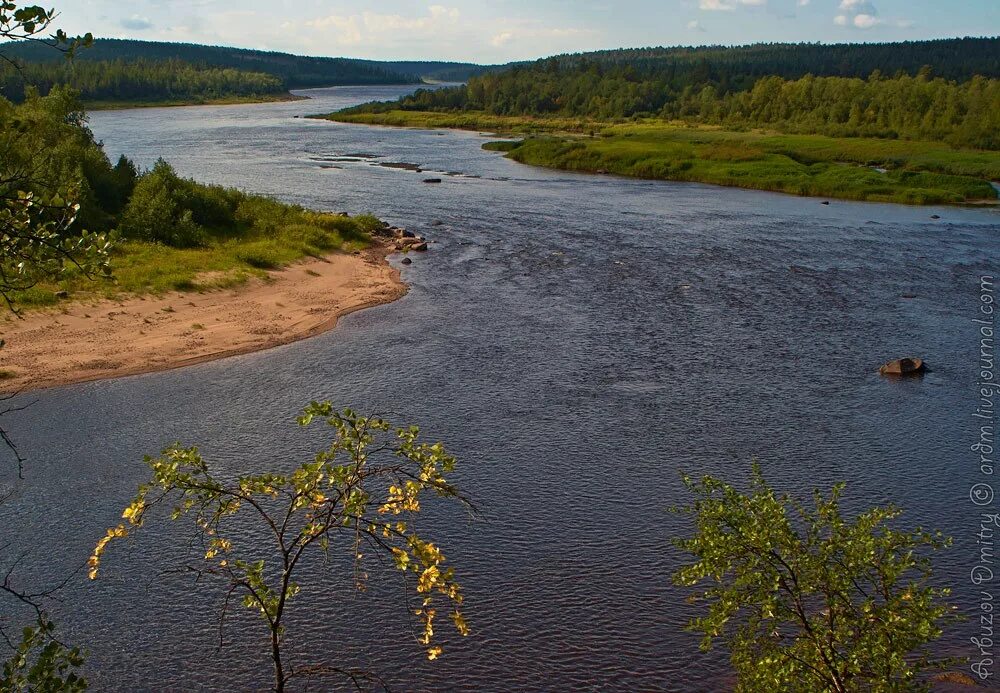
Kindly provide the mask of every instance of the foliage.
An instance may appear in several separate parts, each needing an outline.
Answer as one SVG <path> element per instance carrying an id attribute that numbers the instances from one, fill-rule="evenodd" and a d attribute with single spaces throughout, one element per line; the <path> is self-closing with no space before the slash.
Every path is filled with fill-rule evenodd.
<path id="1" fill-rule="evenodd" d="M 15 297 L 42 281 L 57 281 L 67 274 L 108 275 L 111 240 L 101 232 L 107 229 L 107 216 L 101 207 L 112 209 L 121 202 L 123 192 L 117 185 L 117 174 L 81 123 L 77 106 L 71 95 L 58 90 L 46 100 L 32 94 L 27 102 L 16 107 L 0 99 L 0 294 L 12 308 Z"/>
<path id="2" fill-rule="evenodd" d="M 113 100 L 140 101 L 209 99 L 230 96 L 260 96 L 284 93 L 286 89 L 281 79 L 267 73 L 216 67 L 201 67 L 179 60 L 154 61 L 142 60 L 129 61 L 118 60 L 107 62 L 91 62 L 87 61 L 27 63 L 0 69 L 0 91 L 13 101 L 22 101 L 29 85 L 45 94 L 57 85 L 66 85 L 79 92 L 82 98 L 89 101 Z"/>
<path id="3" fill-rule="evenodd" d="M 351 562 L 359 589 L 367 578 L 363 564 L 367 551 L 392 560 L 397 568 L 413 578 L 422 628 L 418 640 L 432 660 L 442 652 L 433 639 L 439 597 L 449 604 L 450 618 L 461 635 L 469 633 L 461 611 L 462 595 L 454 573 L 439 548 L 416 532 L 414 522 L 426 494 L 461 500 L 460 492 L 445 479 L 456 464 L 440 443 L 422 443 L 417 427 L 399 428 L 382 418 L 361 416 L 351 410 L 335 411 L 329 403 L 313 403 L 306 408 L 298 421 L 303 427 L 320 418 L 334 430 L 333 444 L 289 474 L 271 472 L 241 476 L 233 482 L 214 477 L 196 448 L 171 447 L 158 458 L 145 458 L 153 474 L 123 513 L 124 522 L 109 530 L 98 543 L 90 560 L 90 577 L 95 579 L 109 543 L 143 526 L 155 507 L 169 506 L 173 521 L 191 516 L 204 545 L 203 563 L 192 570 L 220 579 L 229 596 L 240 595 L 244 606 L 260 613 L 268 628 L 276 690 L 283 690 L 290 678 L 307 675 L 345 673 L 349 670 L 323 667 L 293 668 L 283 659 L 284 619 L 287 602 L 301 592 L 295 576 L 302 563 L 343 550 Z M 240 546 L 232 532 L 244 518 L 259 522 L 271 541 L 265 558 L 261 546 Z"/>
<path id="4" fill-rule="evenodd" d="M 954 616 L 945 600 L 949 591 L 930 586 L 930 553 L 950 544 L 945 538 L 922 530 L 900 531 L 890 527 L 903 513 L 895 507 L 873 508 L 848 521 L 839 506 L 843 485 L 836 486 L 827 498 L 816 492 L 809 508 L 769 488 L 756 464 L 748 494 L 710 476 L 697 481 L 685 476 L 685 484 L 695 497 L 693 504 L 678 510 L 694 518 L 697 530 L 692 538 L 678 540 L 677 545 L 696 559 L 675 573 L 676 584 L 700 587 L 695 599 L 707 602 L 707 613 L 691 622 L 690 629 L 704 634 L 702 648 L 708 650 L 719 639 L 730 651 L 740 691 L 789 691 L 810 690 L 879 692 L 929 690 L 920 673 L 944 663 L 931 658 L 927 645 L 942 634 L 941 626 Z"/>
<path id="5" fill-rule="evenodd" d="M 683 119 L 740 128 L 763 127 L 798 133 L 934 140 L 959 146 L 987 149 L 1000 149 L 1000 61 L 996 57 L 997 38 L 947 41 L 916 44 L 859 45 L 843 51 L 880 56 L 879 61 L 866 61 L 867 72 L 856 66 L 835 70 L 810 46 L 772 48 L 774 55 L 757 64 L 740 65 L 733 56 L 768 54 L 768 47 L 679 51 L 648 55 L 642 51 L 623 51 L 555 58 L 471 78 L 467 85 L 434 91 L 423 90 L 394 102 L 368 104 L 344 111 L 353 114 L 394 111 L 471 112 L 507 116 L 550 116 L 610 121 L 633 118 Z M 688 61 L 692 54 L 725 66 Z M 937 69 L 951 77 L 932 77 Z M 812 66 L 819 69 L 788 68 L 792 65 Z M 885 50 L 891 46 L 898 55 L 894 58 Z M 772 71 L 757 71 L 763 65 Z"/>
<path id="6" fill-rule="evenodd" d="M 447 68 L 452 64 L 425 64 L 387 63 L 353 59 L 303 56 L 275 52 L 216 46 L 101 38 L 93 41 L 86 51 L 81 51 L 74 61 L 75 69 L 88 80 L 102 81 L 102 77 L 129 74 L 139 78 L 138 66 L 161 73 L 166 65 L 183 66 L 183 70 L 218 75 L 230 70 L 245 74 L 263 74 L 279 81 L 283 89 L 359 84 L 402 84 L 419 82 L 419 70 L 424 67 L 430 72 Z M 21 44 L 3 44 L 0 50 L 31 70 L 38 64 L 55 62 L 51 53 L 33 45 Z M 132 80 L 134 85 L 142 85 L 140 80 Z M 169 81 L 168 75 L 157 80 Z M 191 74 L 196 79 L 202 78 Z"/>
<path id="7" fill-rule="evenodd" d="M 83 665 L 83 655 L 77 647 L 68 648 L 56 640 L 53 635 L 54 627 L 52 623 L 43 619 L 37 626 L 24 628 L 21 641 L 17 645 L 13 656 L 4 663 L 0 679 L 0 690 L 11 693 L 43 691 L 47 693 L 76 693 L 87 689 L 87 681 L 74 671 Z"/>
<path id="8" fill-rule="evenodd" d="M 306 256 L 317 256 L 340 250 L 352 250 L 365 246 L 378 221 L 368 216 L 350 218 L 318 213 L 221 186 L 203 185 L 181 177 L 163 160 L 143 174 L 124 156 L 113 166 L 87 127 L 76 94 L 60 87 L 44 97 L 32 92 L 27 101 L 16 106 L 0 99 L 0 146 L 6 154 L 0 167 L 0 190 L 10 201 L 0 218 L 10 228 L 34 228 L 34 236 L 12 234 L 4 238 L 13 269 L 0 266 L 0 279 L 7 276 L 8 297 L 23 306 L 51 305 L 57 291 L 156 292 L 233 285 L 260 271 L 263 257 L 269 270 Z M 114 265 L 114 279 L 96 284 L 89 280 Z M 200 280 L 199 273 L 216 273 L 212 280 Z M 20 263 L 33 251 L 36 261 Z M 37 245 L 43 230 L 47 245 Z M 51 195 L 51 190 L 64 190 L 62 196 Z M 82 227 L 97 233 L 76 230 Z"/>

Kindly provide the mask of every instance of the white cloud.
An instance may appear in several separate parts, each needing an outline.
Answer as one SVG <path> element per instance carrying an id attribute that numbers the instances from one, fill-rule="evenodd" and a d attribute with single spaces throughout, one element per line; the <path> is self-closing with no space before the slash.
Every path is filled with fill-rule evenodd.
<path id="1" fill-rule="evenodd" d="M 742 6 L 763 6 L 767 4 L 767 0 L 699 0 L 699 9 L 707 11 L 733 11 Z"/>
<path id="2" fill-rule="evenodd" d="M 505 32 L 502 32 L 494 36 L 491 40 L 491 45 L 497 47 L 501 47 L 505 45 L 511 41 L 514 37 L 513 33 L 509 31 Z"/>
<path id="3" fill-rule="evenodd" d="M 895 25 L 900 28 L 907 29 L 914 27 L 916 23 L 912 20 L 906 19 L 900 19 L 895 21 Z"/>
<path id="4" fill-rule="evenodd" d="M 131 17 L 120 19 L 120 24 L 123 28 L 138 31 L 147 30 L 152 28 L 153 24 L 149 18 L 134 13 Z"/>
<path id="5" fill-rule="evenodd" d="M 691 21 L 687 24 L 687 29 L 690 31 L 701 32 L 705 32 L 706 30 L 699 21 L 695 20 Z"/>
<path id="6" fill-rule="evenodd" d="M 881 23 L 879 19 L 873 15 L 861 13 L 855 16 L 853 22 L 855 27 L 862 29 L 867 29 L 875 26 Z"/>
<path id="7" fill-rule="evenodd" d="M 840 10 L 851 13 L 874 13 L 875 11 L 873 4 L 868 0 L 842 0 L 839 6 Z"/>
<path id="8" fill-rule="evenodd" d="M 861 30 L 869 29 L 884 23 L 878 16 L 878 12 L 871 0 L 841 0 L 839 7 L 841 14 L 834 17 L 834 23 L 840 26 L 852 26 Z"/>
<path id="9" fill-rule="evenodd" d="M 800 7 L 804 7 L 809 5 L 810 4 L 810 0 L 798 0 L 797 5 Z"/>
<path id="10" fill-rule="evenodd" d="M 543 28 L 529 24 L 513 28 L 506 28 L 493 36 L 489 43 L 495 47 L 503 47 L 512 44 L 537 44 L 541 41 L 545 42 L 582 37 L 591 37 L 597 35 L 597 31 L 572 28 Z"/>

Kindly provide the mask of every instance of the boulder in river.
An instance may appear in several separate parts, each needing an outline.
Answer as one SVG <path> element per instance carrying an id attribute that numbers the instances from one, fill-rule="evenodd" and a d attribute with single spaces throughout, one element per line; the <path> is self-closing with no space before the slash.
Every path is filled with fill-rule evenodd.
<path id="1" fill-rule="evenodd" d="M 435 220 L 430 223 L 430 226 L 432 226 L 436 227 L 444 225 L 444 222 L 440 220 Z"/>
<path id="2" fill-rule="evenodd" d="M 881 366 L 879 370 L 882 375 L 891 376 L 915 376 L 925 373 L 927 369 L 926 365 L 922 359 L 907 357 L 891 361 Z"/>
<path id="3" fill-rule="evenodd" d="M 408 230 L 403 229 L 405 230 L 402 230 L 402 237 L 407 238 L 415 238 L 416 236 L 417 235 L 413 232 Z"/>
<path id="4" fill-rule="evenodd" d="M 401 264 L 405 265 L 409 265 L 412 264 L 412 259 L 408 257 L 405 257 L 401 260 Z"/>
<path id="5" fill-rule="evenodd" d="M 443 183 L 441 178 L 428 178 L 423 180 L 424 183 L 435 184 Z"/>
<path id="6" fill-rule="evenodd" d="M 933 220 L 937 220 L 941 218 L 939 215 L 935 214 L 930 217 Z"/>
<path id="7" fill-rule="evenodd" d="M 828 201 L 824 201 L 820 203 L 823 205 L 830 205 L 830 202 Z"/>
<path id="8" fill-rule="evenodd" d="M 424 252 L 428 250 L 428 244 L 425 242 L 421 242 L 410 246 L 411 250 L 419 252 Z"/>

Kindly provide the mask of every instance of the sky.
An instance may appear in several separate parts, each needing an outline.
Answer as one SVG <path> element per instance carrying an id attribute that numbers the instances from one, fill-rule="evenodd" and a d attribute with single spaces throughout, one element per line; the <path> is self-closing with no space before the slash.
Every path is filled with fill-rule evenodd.
<path id="1" fill-rule="evenodd" d="M 537 58 L 560 53 L 623 47 L 780 42 L 847 42 L 890 41 L 1000 34 L 1000 0 L 493 0 L 484 3 L 467 0 L 240 0 L 54 0 L 61 14 L 58 26 L 73 34 L 92 32 L 95 36 L 199 43 L 274 50 L 306 55 L 355 57 L 373 59 L 431 59 L 494 63 Z"/>

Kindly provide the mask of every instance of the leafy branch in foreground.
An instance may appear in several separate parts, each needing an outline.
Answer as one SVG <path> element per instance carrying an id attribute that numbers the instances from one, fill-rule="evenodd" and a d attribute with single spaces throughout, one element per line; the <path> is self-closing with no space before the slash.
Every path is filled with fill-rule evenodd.
<path id="1" fill-rule="evenodd" d="M 459 585 L 440 548 L 417 533 L 412 520 L 421 510 L 421 497 L 428 493 L 468 504 L 444 476 L 453 470 L 456 460 L 439 444 L 421 443 L 417 427 L 399 428 L 382 418 L 361 416 L 351 410 L 335 411 L 330 403 L 312 403 L 305 409 L 298 422 L 305 427 L 317 418 L 325 421 L 334 430 L 333 444 L 289 474 L 265 473 L 243 476 L 231 482 L 214 477 L 196 448 L 171 447 L 158 458 L 145 458 L 153 474 L 123 513 L 124 522 L 109 530 L 98 543 L 90 560 L 90 577 L 95 579 L 109 543 L 141 527 L 156 506 L 171 507 L 170 519 L 193 518 L 204 552 L 197 564 L 187 567 L 200 577 L 206 575 L 218 578 L 227 590 L 219 627 L 224 623 L 229 602 L 235 596 L 241 597 L 243 605 L 260 613 L 268 628 L 275 691 L 283 691 L 289 680 L 296 677 L 341 675 L 374 678 L 369 674 L 328 666 L 290 667 L 283 656 L 287 602 L 301 592 L 295 571 L 313 556 L 320 558 L 338 549 L 347 553 L 359 590 L 368 578 L 363 566 L 366 551 L 391 559 L 398 569 L 414 577 L 421 631 L 417 639 L 432 660 L 443 651 L 433 640 L 438 597 L 445 599 L 455 628 L 463 636 L 469 632 L 461 610 L 462 596 Z M 266 547 L 259 542 L 241 547 L 232 537 L 252 519 L 269 538 Z"/>
<path id="2" fill-rule="evenodd" d="M 928 669 L 945 667 L 954 660 L 933 660 L 927 645 L 942 634 L 942 625 L 956 617 L 946 599 L 950 591 L 930 586 L 930 554 L 951 544 L 939 534 L 917 530 L 902 532 L 889 527 L 903 512 L 895 507 L 873 508 L 848 522 L 839 508 L 843 485 L 835 486 L 828 498 L 815 491 L 810 508 L 772 490 L 755 463 L 748 495 L 709 475 L 698 481 L 684 477 L 685 486 L 696 496 L 692 505 L 675 510 L 693 517 L 698 530 L 693 538 L 677 540 L 678 547 L 693 555 L 696 561 L 679 569 L 673 578 L 678 585 L 701 587 L 693 599 L 708 602 L 708 613 L 691 621 L 688 629 L 703 633 L 702 650 L 707 650 L 719 639 L 729 650 L 738 679 L 737 690 L 876 692 L 930 690 L 920 675 Z"/>
<path id="3" fill-rule="evenodd" d="M 0 4 L 0 38 L 12 41 L 20 40 L 46 44 L 48 46 L 62 51 L 70 58 L 79 48 L 90 46 L 93 42 L 93 37 L 90 33 L 77 37 L 70 37 L 61 28 L 45 39 L 40 36 L 51 27 L 59 15 L 55 10 L 36 5 L 20 5 L 10 0 L 2 0 Z M 9 58 L 0 54 L 0 59 L 12 62 Z"/>
<path id="4" fill-rule="evenodd" d="M 96 273 L 107 277 L 111 276 L 110 257 L 111 243 L 105 235 L 72 230 L 80 206 L 75 203 L 68 203 L 58 196 L 40 202 L 32 193 L 18 191 L 8 196 L 0 196 L 0 295 L 11 310 L 16 311 L 13 296 L 34 286 L 42 280 L 56 280 L 71 267 L 89 276 Z"/>

